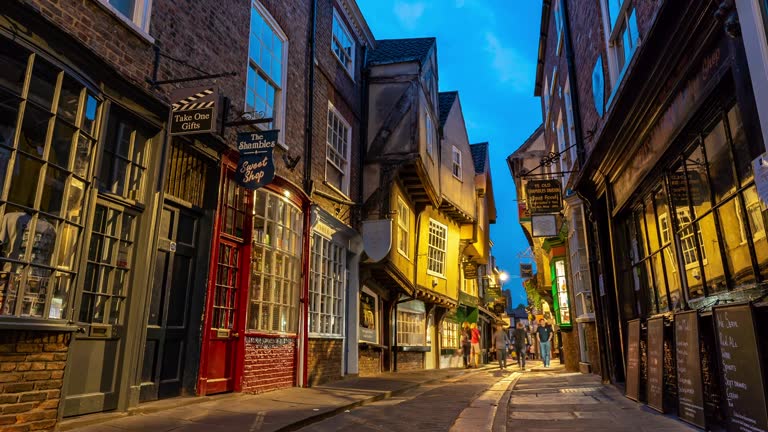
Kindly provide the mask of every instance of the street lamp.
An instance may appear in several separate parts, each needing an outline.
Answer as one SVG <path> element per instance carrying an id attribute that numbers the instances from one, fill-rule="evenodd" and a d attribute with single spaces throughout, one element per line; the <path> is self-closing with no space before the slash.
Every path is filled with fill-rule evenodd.
<path id="1" fill-rule="evenodd" d="M 502 284 L 503 287 L 504 282 L 506 282 L 509 278 L 509 274 L 504 271 L 502 271 L 499 275 L 499 280 Z"/>

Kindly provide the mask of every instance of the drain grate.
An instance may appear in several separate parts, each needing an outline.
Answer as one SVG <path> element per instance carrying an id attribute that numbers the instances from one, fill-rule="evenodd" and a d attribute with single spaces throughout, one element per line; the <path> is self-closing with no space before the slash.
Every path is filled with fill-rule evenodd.
<path id="1" fill-rule="evenodd" d="M 568 388 L 560 389 L 560 393 L 574 393 L 591 392 L 600 391 L 602 387 L 580 387 L 576 388 Z"/>

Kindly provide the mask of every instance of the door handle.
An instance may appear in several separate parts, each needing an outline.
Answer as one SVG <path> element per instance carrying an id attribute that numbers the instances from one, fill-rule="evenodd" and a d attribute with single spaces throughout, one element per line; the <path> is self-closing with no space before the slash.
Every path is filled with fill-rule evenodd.
<path id="1" fill-rule="evenodd" d="M 239 337 L 239 333 L 236 332 L 232 334 L 231 337 L 232 338 L 237 338 Z"/>

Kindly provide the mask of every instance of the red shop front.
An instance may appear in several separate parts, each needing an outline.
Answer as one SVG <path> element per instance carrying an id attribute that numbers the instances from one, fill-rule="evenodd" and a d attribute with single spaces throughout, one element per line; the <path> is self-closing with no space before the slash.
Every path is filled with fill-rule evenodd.
<path id="1" fill-rule="evenodd" d="M 309 225 L 309 199 L 299 187 L 278 176 L 268 185 L 255 191 L 243 188 L 235 182 L 236 158 L 225 158 L 222 164 L 218 213 L 214 229 L 201 354 L 200 374 L 197 389 L 199 395 L 236 391 L 255 393 L 306 384 L 306 358 L 303 354 L 306 343 L 306 304 L 308 285 L 301 274 L 308 274 L 309 239 L 305 234 Z"/>

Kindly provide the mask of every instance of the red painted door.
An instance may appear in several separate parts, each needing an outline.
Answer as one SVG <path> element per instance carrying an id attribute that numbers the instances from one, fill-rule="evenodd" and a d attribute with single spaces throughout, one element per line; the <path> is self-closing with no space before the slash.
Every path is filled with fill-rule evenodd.
<path id="1" fill-rule="evenodd" d="M 207 356 L 207 381 L 205 394 L 212 394 L 233 391 L 235 387 L 237 348 L 240 336 L 237 330 L 238 316 L 238 290 L 240 278 L 240 262 L 241 256 L 240 245 L 221 239 L 219 245 L 215 281 L 212 294 L 213 298 L 212 313 L 210 327 L 205 331 L 209 332 L 209 342 Z"/>

